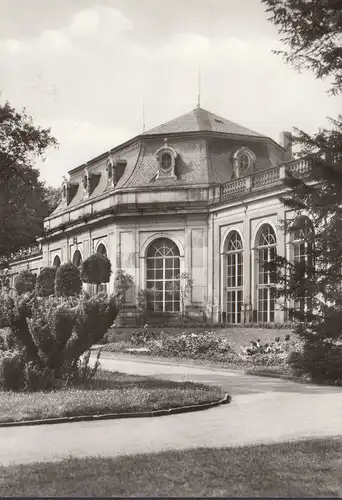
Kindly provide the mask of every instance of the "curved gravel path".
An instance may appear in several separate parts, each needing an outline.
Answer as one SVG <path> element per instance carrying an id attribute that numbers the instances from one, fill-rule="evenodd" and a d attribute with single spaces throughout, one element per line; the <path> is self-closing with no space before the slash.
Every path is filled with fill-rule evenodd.
<path id="1" fill-rule="evenodd" d="M 153 452 L 171 449 L 182 449 L 201 446 L 208 447 L 218 447 L 235 446 L 256 443 L 266 443 L 311 437 L 318 437 L 342 435 L 342 388 L 320 387 L 280 380 L 223 371 L 212 371 L 204 368 L 156 363 L 140 362 L 135 358 L 131 360 L 116 359 L 112 356 L 106 356 L 101 359 L 102 368 L 178 380 L 188 380 L 220 384 L 234 397 L 231 404 L 202 412 L 147 419 L 134 419 L 94 422 L 85 422 L 0 429 L 0 464 L 3 465 L 56 460 L 69 457 L 103 456 L 114 457 L 123 454 Z"/>

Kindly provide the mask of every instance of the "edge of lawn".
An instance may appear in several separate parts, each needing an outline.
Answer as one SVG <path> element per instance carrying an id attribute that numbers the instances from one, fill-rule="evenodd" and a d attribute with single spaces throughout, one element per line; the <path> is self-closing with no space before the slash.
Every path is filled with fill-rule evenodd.
<path id="1" fill-rule="evenodd" d="M 206 410 L 221 405 L 230 403 L 232 399 L 228 393 L 225 393 L 221 399 L 206 403 L 197 403 L 190 405 L 175 407 L 167 409 L 137 412 L 131 412 L 111 413 L 91 415 L 80 415 L 68 417 L 62 417 L 34 420 L 13 421 L 0 423 L 0 428 L 7 427 L 29 426 L 36 425 L 43 425 L 63 423 L 68 423 L 84 421 L 93 421 L 130 418 L 140 418 L 165 416 L 175 414 L 187 413 Z"/>

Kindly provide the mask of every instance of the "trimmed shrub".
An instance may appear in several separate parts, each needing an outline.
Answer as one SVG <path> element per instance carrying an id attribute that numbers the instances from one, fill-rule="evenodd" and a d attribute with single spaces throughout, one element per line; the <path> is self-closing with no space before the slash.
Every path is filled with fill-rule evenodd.
<path id="1" fill-rule="evenodd" d="M 88 283 L 98 284 L 107 283 L 110 281 L 110 277 L 112 273 L 111 263 L 107 256 L 102 254 L 97 253 L 90 256 L 83 262 L 82 266 L 81 277 L 83 282 Z"/>
<path id="2" fill-rule="evenodd" d="M 35 296 L 30 299 L 17 297 L 11 301 L 9 312 L 9 324 L 7 340 L 7 345 L 1 355 L 2 379 L 0 376 L 0 387 L 13 390 L 45 390 L 93 377 L 96 370 L 88 366 L 88 362 L 80 361 L 81 356 L 90 349 L 92 345 L 100 341 L 115 319 L 118 310 L 115 296 L 103 293 L 90 297 L 81 295 L 77 296 L 61 297 L 51 296 L 42 298 Z M 11 354 L 20 350 L 21 355 L 20 360 Z M 8 342 L 9 338 L 14 340 L 12 352 Z M 9 382 L 12 376 L 14 382 Z"/>
<path id="3" fill-rule="evenodd" d="M 55 292 L 56 296 L 75 296 L 80 294 L 82 288 L 82 284 L 78 267 L 70 262 L 64 264 L 59 267 L 56 273 L 55 284 Z"/>
<path id="4" fill-rule="evenodd" d="M 6 351 L 0 354 L 0 385 L 3 390 L 11 390 L 15 391 L 19 390 L 23 388 L 25 384 L 25 373 L 24 375 L 25 363 L 22 354 L 18 351 Z"/>
<path id="5" fill-rule="evenodd" d="M 342 385 L 342 341 L 317 340 L 305 341 L 301 350 L 295 350 L 289 357 L 289 364 L 296 374 L 300 376 L 305 376 L 315 383 L 327 383 L 331 384 Z"/>
<path id="6" fill-rule="evenodd" d="M 55 281 L 56 273 L 56 267 L 44 267 L 38 276 L 36 284 L 36 292 L 38 296 L 42 297 L 46 297 L 54 294 Z"/>
<path id="7" fill-rule="evenodd" d="M 26 270 L 22 271 L 16 276 L 14 284 L 16 292 L 20 295 L 31 292 L 35 289 L 36 283 L 36 275 L 29 271 L 29 270 Z"/>

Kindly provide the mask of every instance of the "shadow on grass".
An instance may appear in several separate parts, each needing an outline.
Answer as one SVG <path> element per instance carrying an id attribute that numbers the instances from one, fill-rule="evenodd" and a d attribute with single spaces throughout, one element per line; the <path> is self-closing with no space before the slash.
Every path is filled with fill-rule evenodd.
<path id="1" fill-rule="evenodd" d="M 208 389 L 208 386 L 204 384 L 187 381 L 182 382 L 165 379 L 161 379 L 138 375 L 121 373 L 122 372 L 114 372 L 103 370 L 98 370 L 97 374 L 88 383 L 81 382 L 73 387 L 81 390 L 124 389 L 136 387 L 147 390 L 162 389 Z"/>
<path id="2" fill-rule="evenodd" d="M 135 496 L 212 497 L 333 497 L 341 498 L 342 488 L 341 482 L 342 472 L 342 438 L 334 439 L 314 439 L 296 442 L 228 448 L 200 448 L 188 450 L 125 456 L 116 458 L 100 458 L 70 459 L 55 463 L 44 463 L 20 466 L 0 467 L 1 485 L 1 493 L 5 496 L 64 496 L 111 497 Z"/>

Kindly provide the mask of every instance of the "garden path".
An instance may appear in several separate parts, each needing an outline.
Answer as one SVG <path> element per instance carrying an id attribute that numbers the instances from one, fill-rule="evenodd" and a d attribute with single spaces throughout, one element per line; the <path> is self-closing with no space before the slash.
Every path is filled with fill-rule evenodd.
<path id="1" fill-rule="evenodd" d="M 209 447 L 236 446 L 257 443 L 271 443 L 303 438 L 342 435 L 342 388 L 321 387 L 281 380 L 259 377 L 221 370 L 217 371 L 191 366 L 152 362 L 141 362 L 137 358 L 127 359 L 117 358 L 113 355 L 105 355 L 101 361 L 103 368 L 176 380 L 191 380 L 200 382 L 221 384 L 234 398 L 231 404 L 200 412 L 155 418 L 132 419 L 6 428 L 0 428 L 0 464 L 23 463 L 57 460 L 69 457 L 103 456 L 113 457 L 125 454 L 155 452 L 170 449 L 182 449 L 196 447 Z"/>

